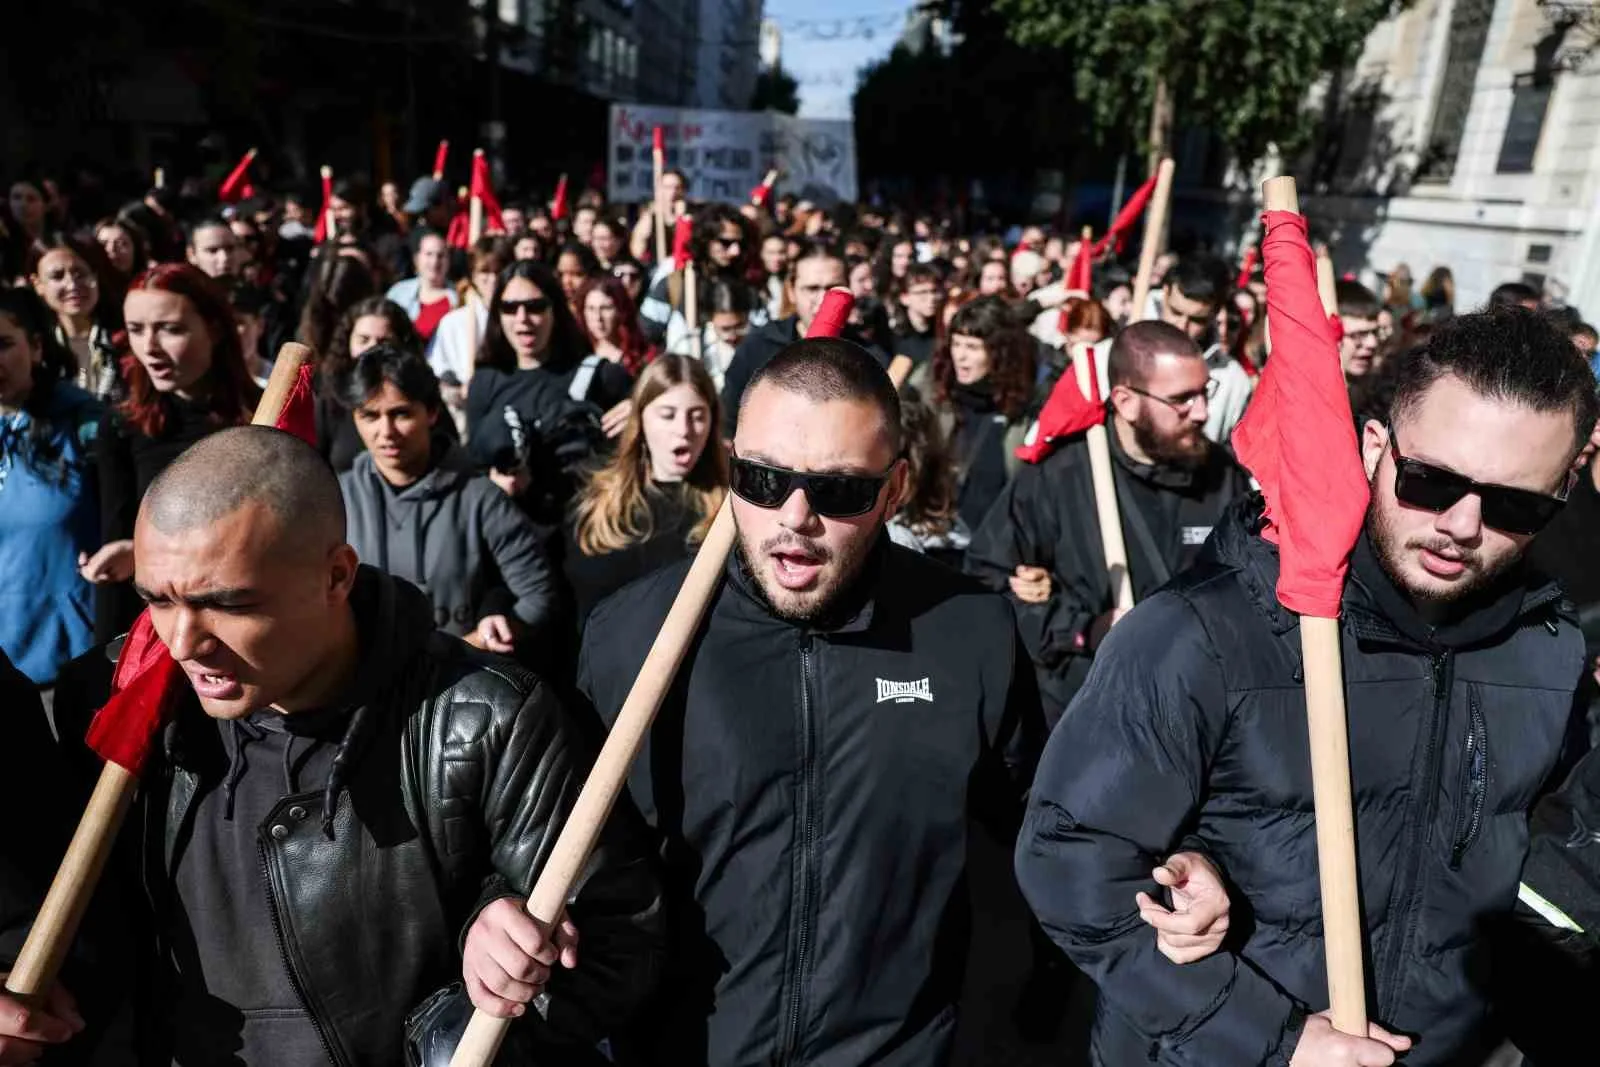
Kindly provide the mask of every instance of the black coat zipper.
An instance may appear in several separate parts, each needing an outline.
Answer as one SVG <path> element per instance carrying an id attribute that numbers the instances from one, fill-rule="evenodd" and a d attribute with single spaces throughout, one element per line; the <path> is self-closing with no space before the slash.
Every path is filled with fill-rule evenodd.
<path id="1" fill-rule="evenodd" d="M 1392 932 L 1388 943 L 1384 966 L 1374 978 L 1374 985 L 1379 991 L 1379 1010 L 1394 1003 L 1401 975 L 1403 958 L 1414 932 L 1415 916 L 1424 846 L 1437 811 L 1442 759 L 1441 752 L 1445 738 L 1450 691 L 1453 683 L 1453 657 L 1448 650 L 1432 657 L 1432 673 L 1434 688 L 1432 715 L 1428 725 L 1428 746 L 1425 756 L 1423 782 L 1426 792 L 1420 814 L 1413 822 L 1405 850 L 1406 864 L 1398 892 L 1393 896 L 1398 908 L 1387 922 Z"/>
<path id="2" fill-rule="evenodd" d="M 797 924 L 795 958 L 790 978 L 788 1012 L 776 1059 L 779 1064 L 792 1063 L 800 1043 L 804 1000 L 805 977 L 809 967 L 810 942 L 814 903 L 816 814 L 816 742 L 813 711 L 810 698 L 811 678 L 812 637 L 803 634 L 799 645 L 801 668 L 801 765 L 796 799 L 801 837 L 797 843 L 798 873 L 793 913 Z"/>
<path id="3" fill-rule="evenodd" d="M 1488 770 L 1486 726 L 1477 693 L 1473 691 L 1469 703 L 1470 718 L 1461 776 L 1461 787 L 1457 793 L 1461 806 L 1461 813 L 1458 819 L 1458 829 L 1452 849 L 1450 865 L 1452 870 L 1459 870 L 1466 852 L 1476 840 L 1480 831 L 1486 802 Z"/>
<path id="4" fill-rule="evenodd" d="M 272 878 L 265 844 L 258 840 L 258 851 L 262 875 L 268 891 L 269 909 L 274 933 L 281 960 L 296 995 L 312 1022 L 329 1063 L 339 1067 L 343 1061 L 336 1055 L 323 1024 L 309 1004 L 302 983 L 289 955 L 279 908 L 276 886 Z"/>

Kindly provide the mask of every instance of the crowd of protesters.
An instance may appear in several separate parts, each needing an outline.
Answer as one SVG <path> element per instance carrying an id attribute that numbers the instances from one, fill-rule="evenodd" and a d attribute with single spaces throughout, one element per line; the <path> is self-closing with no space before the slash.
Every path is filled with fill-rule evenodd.
<path id="1" fill-rule="evenodd" d="M 593 188 L 566 205 L 506 198 L 501 225 L 471 243 L 456 237 L 457 197 L 431 176 L 374 190 L 358 177 L 335 182 L 322 222 L 312 200 L 293 191 L 235 198 L 156 187 L 102 215 L 45 177 L 16 177 L 0 217 L 0 645 L 8 713 L 38 699 L 64 750 L 101 700 L 119 641 L 156 590 L 136 549 L 163 500 L 206 486 L 207 464 L 248 455 L 298 469 L 288 446 L 252 444 L 232 429 L 250 422 L 280 345 L 299 340 L 315 350 L 315 451 L 338 482 L 361 655 L 443 663 L 434 630 L 532 672 L 510 696 L 487 683 L 479 732 L 408 742 L 468 749 L 487 731 L 537 731 L 542 685 L 612 719 L 673 589 L 731 488 L 753 607 L 712 612 L 705 653 L 728 665 L 726 687 L 697 673 L 674 744 L 656 736 L 632 802 L 661 838 L 642 848 L 622 839 L 571 911 L 599 979 L 561 985 L 571 945 L 529 947 L 494 890 L 476 903 L 457 894 L 455 856 L 408 860 L 437 879 L 442 942 L 415 951 L 465 962 L 470 1000 L 519 1015 L 548 981 L 558 1007 L 541 1009 L 569 1061 L 945 1063 L 959 983 L 934 944 L 966 933 L 946 923 L 961 866 L 900 867 L 890 840 L 944 837 L 926 855 L 961 854 L 950 841 L 966 814 L 1017 846 L 1017 876 L 1036 918 L 1026 1029 L 1053 1031 L 1070 994 L 1074 964 L 1100 987 L 1094 1063 L 1481 1063 L 1508 1034 L 1543 1067 L 1565 1059 L 1529 992 L 1473 985 L 1466 953 L 1516 904 L 1530 811 L 1552 792 L 1560 814 L 1541 808 L 1548 838 L 1597 805 L 1595 792 L 1554 791 L 1588 746 L 1600 640 L 1600 467 L 1584 446 L 1595 427 L 1596 329 L 1519 281 L 1500 286 L 1484 309 L 1458 309 L 1449 269 L 1416 284 L 1408 266 L 1383 271 L 1382 293 L 1349 278 L 1338 283 L 1339 357 L 1375 494 L 1346 605 L 1361 641 L 1351 692 L 1369 692 L 1403 721 L 1356 742 L 1363 881 L 1381 955 L 1373 1034 L 1345 1039 L 1320 1014 L 1326 1007 L 1307 790 L 1272 761 L 1296 743 L 1258 500 L 1230 445 L 1270 357 L 1263 276 L 1199 246 L 1161 256 L 1146 308 L 1135 308 L 1131 261 L 1110 250 L 1095 262 L 1089 289 L 1069 288 L 1080 239 L 1040 226 L 956 233 L 948 219 L 783 196 L 738 207 L 687 200 L 688 183 L 668 172 L 657 203 L 692 222 L 692 272 L 658 260 L 651 207 L 610 204 Z M 898 597 L 960 600 L 985 590 L 1005 611 L 907 614 L 917 646 L 982 663 L 970 739 L 924 738 L 907 718 L 902 751 L 867 744 L 818 772 L 810 746 L 839 743 L 804 732 L 761 738 L 761 698 L 738 710 L 739 693 L 782 687 L 765 668 L 799 629 L 802 686 L 823 692 L 895 667 L 832 638 L 870 625 L 844 590 L 824 606 L 796 608 L 783 599 L 836 562 L 870 569 L 869 618 L 896 619 Z M 237 928 L 179 958 L 175 1003 L 226 1010 L 154 1056 L 72 1062 L 381 1062 L 395 1047 L 327 1004 L 327 990 L 256 1001 L 244 978 L 200 987 L 229 952 L 260 952 L 264 941 Z M 1077 360 L 1095 361 L 1135 599 L 1129 613 L 1107 579 L 1088 454 L 1081 440 L 1047 448 L 1040 415 Z M 283 789 L 327 762 L 336 777 L 359 726 L 312 722 L 297 764 L 294 732 L 247 720 L 222 734 L 227 820 L 252 800 L 248 763 L 277 752 Z M 483 830 L 529 864 L 554 817 L 503 792 L 545 788 L 505 777 L 492 754 L 459 757 L 494 782 L 429 784 L 427 796 L 500 821 Z M 29 1062 L 68 1022 L 117 1016 L 117 983 L 79 969 L 83 1009 L 52 999 L 45 1024 L 0 1024 L 0 1063 Z M 853 423 L 833 427 L 834 452 L 770 428 L 825 418 L 785 406 L 787 391 L 883 415 L 882 458 L 872 437 L 850 463 Z M 216 907 L 239 877 L 224 846 L 194 856 L 172 876 L 184 907 Z M 35 908 L 53 853 L 0 880 L 0 966 Z M 1506 935 L 1530 967 L 1562 968 L 1568 988 L 1594 988 L 1580 924 L 1552 951 L 1543 942 Z M 799 343 L 833 287 L 855 298 L 844 336 L 866 369 Z M 728 796 L 753 797 L 765 821 L 747 836 L 722 825 L 689 848 L 685 823 Z M 782 847 L 772 826 L 817 817 L 813 804 L 836 805 L 844 838 L 816 849 L 821 876 L 785 850 L 812 848 L 809 824 Z M 877 757 L 945 775 L 962 798 L 872 788 Z M 819 910 L 816 927 L 736 921 L 741 893 L 754 913 L 775 894 Z M 1557 887 L 1600 915 L 1600 881 L 1592 865 Z M 331 505 L 307 487 L 281 486 L 310 529 Z M 683 1058 L 641 1039 L 639 1018 L 674 1034 Z M 667 904 L 638 880 L 637 864 L 660 860 Z M 104 1048 L 139 1045 L 102 1018 L 89 1029 Z M 788 523 L 799 484 L 822 535 Z M 709 938 L 715 951 L 765 954 L 653 959 Z M 918 883 L 917 907 L 881 904 L 900 879 Z M 751 542 L 752 502 L 784 529 Z M 749 555 L 774 545 L 773 585 Z M 870 988 L 882 980 L 918 993 L 899 1002 Z M 1426 517 L 1397 548 L 1393 524 Z M 811 894 L 842 894 L 852 909 L 815 904 Z M 786 447 L 823 467 L 778 463 Z"/>

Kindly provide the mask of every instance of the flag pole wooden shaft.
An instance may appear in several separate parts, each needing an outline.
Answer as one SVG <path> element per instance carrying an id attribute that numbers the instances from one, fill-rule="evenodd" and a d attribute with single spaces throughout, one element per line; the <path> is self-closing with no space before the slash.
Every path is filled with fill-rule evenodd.
<path id="1" fill-rule="evenodd" d="M 1304 615 L 1299 618 L 1310 746 L 1327 977 L 1333 1026 L 1341 1032 L 1364 1037 L 1368 1034 L 1364 974 L 1364 958 L 1346 714 L 1338 620 Z M 1267 181 L 1262 188 L 1266 211 L 1299 211 L 1295 179 L 1281 176 Z M 1332 270 L 1329 262 L 1326 288 L 1319 282 L 1325 309 L 1331 299 Z"/>
<path id="2" fill-rule="evenodd" d="M 899 354 L 893 357 L 887 369 L 888 376 L 897 390 L 903 387 L 907 379 L 914 368 L 914 361 L 909 355 Z"/>
<path id="3" fill-rule="evenodd" d="M 139 780 L 119 764 L 106 762 L 82 817 L 6 982 L 5 990 L 25 998 L 41 998 L 54 983 L 110 854 L 118 832 L 136 792 Z M 284 344 L 252 423 L 259 426 L 275 424 L 301 366 L 311 356 L 311 349 L 297 343 Z"/>
<path id="4" fill-rule="evenodd" d="M 655 238 L 657 267 L 665 263 L 669 254 L 666 232 L 666 215 L 669 205 L 665 204 L 662 193 L 662 185 L 664 174 L 664 149 L 655 146 L 652 150 L 653 172 L 653 194 L 654 202 L 653 221 Z"/>
<path id="5" fill-rule="evenodd" d="M 1157 181 L 1148 210 L 1138 270 L 1133 291 L 1132 321 L 1143 321 L 1161 237 L 1164 230 L 1170 201 L 1175 165 L 1171 158 L 1164 158 L 1158 166 Z"/>
<path id="6" fill-rule="evenodd" d="M 736 533 L 729 495 L 722 503 L 588 777 L 581 790 L 526 904 L 529 914 L 550 927 L 561 919 L 571 888 L 586 865 L 602 827 L 625 783 L 630 767 L 666 695 L 716 589 Z M 489 1067 L 502 1042 L 510 1021 L 475 1010 L 450 1061 L 451 1067 Z"/>
<path id="7" fill-rule="evenodd" d="M 1108 576 L 1116 608 L 1125 611 L 1134 607 L 1134 601 L 1110 453 L 1107 426 L 1103 423 L 1090 427 L 1086 433 L 1096 511 Z M 1079 389 L 1092 403 L 1101 404 L 1100 396 L 1091 395 L 1090 363 L 1095 357 L 1091 347 L 1079 344 L 1074 350 L 1072 362 Z"/>
<path id="8" fill-rule="evenodd" d="M 703 358 L 703 339 L 698 310 L 697 273 L 692 259 L 685 267 L 684 315 L 690 338 L 690 354 L 697 360 Z"/>

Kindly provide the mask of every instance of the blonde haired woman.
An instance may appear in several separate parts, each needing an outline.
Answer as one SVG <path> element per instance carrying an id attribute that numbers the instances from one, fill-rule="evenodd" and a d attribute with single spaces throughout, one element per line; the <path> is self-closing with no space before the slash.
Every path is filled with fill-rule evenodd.
<path id="1" fill-rule="evenodd" d="M 632 395 L 633 407 L 616 452 L 606 464 L 594 472 L 575 501 L 568 526 L 564 568 L 571 587 L 580 628 L 597 602 L 635 579 L 689 556 L 705 535 L 727 489 L 728 463 L 725 448 L 715 431 L 721 419 L 717 390 L 699 360 L 667 353 L 643 368 Z"/>

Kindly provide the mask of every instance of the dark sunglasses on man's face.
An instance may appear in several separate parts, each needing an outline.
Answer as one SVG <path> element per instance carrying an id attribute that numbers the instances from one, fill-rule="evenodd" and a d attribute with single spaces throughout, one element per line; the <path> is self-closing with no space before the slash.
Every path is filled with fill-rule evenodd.
<path id="1" fill-rule="evenodd" d="M 551 303 L 549 298 L 542 296 L 519 301 L 502 301 L 501 306 L 502 314 L 512 318 L 520 311 L 524 311 L 531 315 L 540 315 L 550 311 Z"/>
<path id="2" fill-rule="evenodd" d="M 1512 487 L 1477 482 L 1459 473 L 1401 455 L 1393 428 L 1387 427 L 1389 442 L 1395 461 L 1395 494 L 1400 503 L 1437 513 L 1448 511 L 1469 493 L 1480 498 L 1482 520 L 1485 525 L 1513 535 L 1533 535 L 1543 529 L 1566 504 L 1567 490 L 1557 497 Z"/>
<path id="3" fill-rule="evenodd" d="M 841 519 L 857 517 L 871 510 L 888 476 L 888 471 L 880 476 L 800 472 L 736 457 L 732 460 L 731 487 L 733 492 L 748 503 L 764 508 L 778 508 L 797 487 L 803 489 L 812 510 L 828 518 Z"/>

